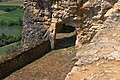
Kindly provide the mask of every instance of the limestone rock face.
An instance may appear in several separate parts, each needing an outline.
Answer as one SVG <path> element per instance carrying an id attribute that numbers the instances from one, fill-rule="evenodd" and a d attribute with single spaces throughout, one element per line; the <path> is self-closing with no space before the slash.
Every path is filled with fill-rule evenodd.
<path id="1" fill-rule="evenodd" d="M 80 0 L 77 2 L 78 6 L 77 8 L 78 8 L 76 13 L 77 15 L 76 20 L 79 20 L 79 24 L 80 23 L 82 24 L 78 26 L 76 32 L 77 30 L 77 35 L 78 33 L 77 37 L 76 46 L 81 47 L 82 44 L 90 42 L 90 41 L 92 38 L 101 27 L 101 26 L 105 20 L 106 20 L 109 15 L 110 17 L 110 13 L 112 12 L 109 11 L 109 14 L 108 11 L 109 9 L 110 10 L 116 2 L 117 2 L 117 0 L 111 1 L 113 0 L 86 0 L 82 1 L 84 0 Z"/>
<path id="2" fill-rule="evenodd" d="M 75 26 L 74 27 L 76 26 L 76 21 L 73 21 L 74 18 L 76 14 L 73 14 L 76 12 L 77 8 L 76 0 L 75 2 L 74 0 L 70 2 L 70 4 L 67 3 L 69 2 L 65 0 L 65 1 L 46 0 L 31 0 L 29 1 L 25 1 L 24 4 L 24 10 L 25 8 L 24 17 L 24 22 L 23 37 L 22 41 L 23 45 L 25 45 L 41 43 L 46 40 L 50 40 L 51 42 L 51 47 L 55 48 L 54 47 L 55 43 L 55 35 L 58 29 L 59 30 L 60 28 L 56 26 L 58 22 L 59 23 Z"/>
<path id="3" fill-rule="evenodd" d="M 54 45 L 55 43 L 55 35 L 58 30 L 62 28 L 56 25 L 59 23 L 75 27 L 77 35 L 76 46 L 78 48 L 79 48 L 84 44 L 89 43 L 95 35 L 102 27 L 101 27 L 105 20 L 115 12 L 119 12 L 119 10 L 113 8 L 114 4 L 119 0 L 30 0 L 24 2 L 24 7 L 25 11 L 24 16 L 24 26 L 22 43 L 27 45 L 30 44 L 41 43 L 42 41 L 49 40 L 51 41 L 51 45 Z"/>
<path id="4" fill-rule="evenodd" d="M 97 32 L 94 37 L 90 40 L 90 43 L 86 44 L 82 46 L 80 46 L 79 44 L 77 45 L 81 47 L 78 47 L 77 50 L 76 58 L 74 58 L 79 60 L 75 63 L 75 65 L 72 70 L 67 76 L 65 80 L 115 80 L 120 79 L 120 77 L 116 77 L 119 75 L 119 68 L 117 68 L 118 64 L 120 64 L 120 53 L 118 49 L 119 49 L 120 43 L 120 37 L 118 37 L 120 33 L 120 0 L 113 2 L 115 1 L 109 0 L 99 0 L 99 2 L 98 3 L 97 0 L 94 0 L 93 3 L 94 6 L 94 2 L 101 7 L 99 11 L 98 12 L 98 14 L 91 17 L 92 23 L 92 25 L 89 30 L 92 28 L 96 28 Z M 85 7 L 91 3 L 89 3 L 88 2 L 84 4 Z M 80 40 L 83 38 L 78 37 L 78 40 Z M 98 23 L 99 20 L 103 22 L 102 23 Z M 78 41 L 78 43 L 81 43 L 81 41 Z M 99 5 L 100 1 L 102 3 Z M 81 34 L 77 34 L 80 36 L 81 36 Z M 115 70 L 116 71 L 115 74 L 114 73 Z M 97 9 L 93 9 L 96 10 L 97 10 Z M 86 19 L 88 18 L 87 16 Z M 83 34 L 82 30 L 81 31 Z M 83 27 L 85 27 L 84 25 Z M 79 30 L 78 32 L 80 32 Z M 84 39 L 83 41 L 85 41 Z M 87 38 L 88 40 L 88 37 Z"/>
<path id="5" fill-rule="evenodd" d="M 25 9 L 24 16 L 24 21 L 23 36 L 22 43 L 25 45 L 35 44 L 42 43 L 44 41 L 48 40 L 49 38 L 49 34 L 50 34 L 48 30 L 48 29 L 50 25 L 49 20 L 50 12 L 48 10 L 48 3 L 43 0 L 32 0 L 30 1 L 25 1 L 24 4 L 24 11 Z"/>
<path id="6" fill-rule="evenodd" d="M 24 22 L 23 37 L 22 42 L 24 45 L 35 44 L 41 43 L 46 40 L 50 40 L 52 50 L 55 46 L 55 39 L 56 33 L 61 27 L 56 25 L 59 24 L 59 23 L 75 27 L 75 28 L 77 35 L 76 44 L 77 52 L 76 57 L 78 60 L 75 65 L 77 65 L 77 67 L 75 66 L 71 72 L 66 78 L 66 80 L 76 80 L 74 79 L 70 79 L 69 75 L 76 72 L 76 70 L 80 68 L 80 69 L 87 70 L 83 67 L 78 67 L 87 64 L 91 64 L 95 61 L 97 61 L 100 59 L 120 60 L 119 48 L 119 44 L 120 38 L 119 40 L 120 35 L 118 35 L 119 31 L 120 23 L 119 25 L 120 15 L 120 0 L 28 0 L 30 1 L 25 1 L 24 6 L 25 11 L 24 16 Z M 75 79 L 78 80 L 87 80 L 87 78 L 82 78 L 84 79 Z M 88 77 L 88 80 L 98 80 L 96 79 L 89 79 Z M 105 80 L 101 78 L 100 80 Z"/>

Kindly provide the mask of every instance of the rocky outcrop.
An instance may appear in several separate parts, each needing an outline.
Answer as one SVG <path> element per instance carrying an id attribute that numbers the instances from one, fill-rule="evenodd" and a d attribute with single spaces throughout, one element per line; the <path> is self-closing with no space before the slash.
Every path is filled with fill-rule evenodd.
<path id="1" fill-rule="evenodd" d="M 44 41 L 49 40 L 49 34 L 50 34 L 48 30 L 49 26 L 50 26 L 49 22 L 50 12 L 48 10 L 48 3 L 44 2 L 46 1 L 40 0 L 32 0 L 30 1 L 25 1 L 24 4 L 24 10 L 25 8 L 24 17 L 24 22 L 23 37 L 22 42 L 24 45 L 22 46 L 28 46 L 32 44 L 36 44 L 41 43 Z"/>
<path id="2" fill-rule="evenodd" d="M 116 30 L 113 31 L 113 28 L 115 29 L 119 29 L 119 20 L 117 20 L 120 13 L 119 14 L 120 10 L 119 4 L 120 6 L 120 0 L 32 0 L 24 3 L 25 12 L 24 19 L 24 26 L 22 43 L 25 44 L 22 46 L 28 46 L 31 44 L 36 44 L 44 42 L 42 41 L 50 40 L 51 44 L 51 48 L 54 49 L 55 47 L 55 42 L 56 34 L 61 28 L 62 27 L 58 25 L 60 24 L 64 24 L 70 26 L 75 27 L 75 28 L 77 35 L 76 43 L 76 47 L 78 51 L 75 59 L 77 59 L 78 60 L 75 65 L 79 66 L 85 65 L 86 64 L 90 64 L 100 59 L 107 59 L 105 58 L 119 60 L 119 50 L 118 52 L 119 46 L 119 38 L 118 31 Z M 69 73 L 66 79 L 66 80 L 70 80 L 69 77 Z M 75 72 L 74 68 L 76 69 L 76 66 L 75 66 L 72 71 L 73 72 Z M 113 32 L 110 32 L 108 31 L 112 31 Z M 104 54 L 105 52 L 105 56 Z"/>
<path id="3" fill-rule="evenodd" d="M 41 0 L 32 0 L 30 1 L 25 1 L 24 4 L 25 13 L 24 14 L 24 22 L 23 37 L 22 42 L 24 47 L 27 46 L 29 46 L 31 44 L 36 44 L 46 40 L 50 40 L 51 42 L 51 48 L 54 48 L 55 44 L 55 40 L 56 32 L 57 32 L 62 28 L 60 27 L 56 27 L 59 26 L 59 23 L 63 24 L 72 25 L 74 28 L 76 24 L 72 24 L 71 21 L 73 21 L 73 17 L 74 18 L 76 14 L 74 14 L 77 9 L 75 8 L 77 8 L 76 3 L 75 1 L 72 1 L 72 3 L 68 4 L 68 1 L 59 1 L 61 0 L 57 1 L 53 0 L 54 1 L 46 0 L 47 1 Z"/>
<path id="4" fill-rule="evenodd" d="M 74 19 L 78 20 L 80 20 L 78 21 L 82 24 L 78 26 L 76 32 L 77 30 L 77 35 L 78 33 L 77 37 L 76 46 L 78 46 L 78 48 L 82 46 L 81 45 L 85 43 L 89 43 L 98 30 L 102 27 L 101 26 L 105 20 L 106 20 L 109 15 L 107 16 L 105 16 L 105 15 L 109 9 L 111 9 L 113 6 L 117 1 L 117 0 L 112 1 L 110 0 L 86 0 L 82 1 L 84 0 L 80 0 L 76 3 L 78 3 L 78 8 L 77 6 L 78 10 L 77 13 L 77 17 Z"/>
<path id="5" fill-rule="evenodd" d="M 115 65 L 120 63 L 119 61 L 118 63 L 116 62 L 120 60 L 119 43 L 120 45 L 119 39 L 120 39 L 119 35 L 120 29 L 120 19 L 119 21 L 120 13 L 120 1 L 118 0 L 119 1 L 115 3 L 113 7 L 109 8 L 103 16 L 105 19 L 106 20 L 102 20 L 103 24 L 102 23 L 100 27 L 97 28 L 99 29 L 94 37 L 90 42 L 89 44 L 84 44 L 80 49 L 79 47 L 76 56 L 76 58 L 79 60 L 75 63 L 75 67 L 73 67 L 72 71 L 69 73 L 65 80 L 109 80 L 120 79 L 120 78 L 116 76 L 119 75 L 119 70 L 116 66 L 118 65 Z M 105 0 L 101 3 L 103 3 L 107 2 L 107 0 L 105 2 Z M 115 70 L 116 72 L 113 76 L 113 74 Z M 106 7 L 102 9 L 106 9 Z M 113 63 L 114 64 L 114 68 L 113 66 Z M 110 1 L 110 0 L 108 1 L 109 3 Z M 110 64 L 111 66 L 111 67 L 109 66 Z M 114 69 L 114 70 L 113 72 L 112 70 Z M 83 74 L 85 75 L 80 75 Z M 106 5 L 105 3 L 104 5 Z M 104 67 L 101 67 L 102 66 Z M 105 67 L 106 66 L 108 67 Z"/>
<path id="6" fill-rule="evenodd" d="M 32 1 L 28 1 L 24 3 L 25 10 L 24 21 L 25 26 L 23 32 L 23 38 L 22 42 L 25 44 L 26 43 L 28 44 L 40 42 L 43 40 L 49 40 L 49 39 L 54 42 L 55 38 L 51 39 L 53 36 L 54 38 L 57 31 L 57 30 L 62 29 L 58 26 L 55 25 L 59 23 L 75 27 L 76 29 L 77 35 L 76 46 L 79 47 L 83 44 L 86 43 L 88 43 L 99 29 L 108 16 L 106 13 L 109 9 L 113 7 L 113 5 L 118 1 L 116 0 L 113 1 L 109 0 L 83 0 L 77 0 L 79 1 L 74 0 L 68 1 L 70 0 L 61 1 L 59 0 L 55 2 L 54 0 L 52 1 L 46 0 L 48 1 L 38 0 L 34 0 Z"/>

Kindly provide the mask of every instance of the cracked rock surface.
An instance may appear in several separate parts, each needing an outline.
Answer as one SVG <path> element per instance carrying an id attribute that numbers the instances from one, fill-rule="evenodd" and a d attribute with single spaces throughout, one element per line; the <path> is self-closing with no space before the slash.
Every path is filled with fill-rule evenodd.
<path id="1" fill-rule="evenodd" d="M 120 1 L 118 1 L 114 6 L 114 7 L 109 10 L 108 11 L 106 14 L 107 16 L 109 13 L 109 17 L 106 19 L 101 27 L 101 28 L 94 37 L 89 44 L 86 44 L 79 48 L 77 52 L 76 57 L 78 60 L 75 64 L 75 65 L 71 71 L 67 76 L 65 80 L 120 80 L 119 73 L 120 75 L 120 68 L 119 70 L 120 62 L 120 18 L 119 20 L 120 14 Z"/>

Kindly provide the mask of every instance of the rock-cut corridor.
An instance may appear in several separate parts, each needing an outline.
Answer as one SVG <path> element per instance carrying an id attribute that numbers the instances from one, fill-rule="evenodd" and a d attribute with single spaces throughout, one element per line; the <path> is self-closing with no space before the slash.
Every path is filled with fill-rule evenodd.
<path id="1" fill-rule="evenodd" d="M 7 77 L 3 80 L 64 80 L 65 76 L 66 78 L 67 73 L 71 70 L 75 63 L 75 61 L 72 61 L 72 58 L 75 57 L 76 50 L 75 49 L 75 36 L 74 32 L 70 32 L 72 33 L 58 33 L 57 36 L 57 42 L 58 44 L 56 50 L 54 50 L 48 53 L 41 58 L 40 58 L 37 60 L 26 66 L 19 70 L 18 70 L 10 75 L 10 76 Z"/>
<path id="2" fill-rule="evenodd" d="M 46 56 L 48 57 L 45 56 L 38 60 L 28 65 L 12 74 L 5 79 L 6 80 L 39 80 L 120 80 L 120 47 L 120 0 L 52 0 L 54 1 L 50 0 L 52 2 L 48 2 L 48 0 L 32 0 L 30 1 L 25 1 L 24 6 L 25 9 L 24 20 L 25 25 L 23 31 L 23 38 L 22 40 L 23 44 L 23 48 L 30 45 L 31 44 L 35 44 L 42 43 L 45 41 L 50 41 L 51 48 L 54 49 L 56 44 L 57 39 L 55 34 L 65 26 L 62 25 L 71 26 L 75 28 L 76 38 L 75 47 L 69 47 L 65 47 L 62 49 L 54 50 L 58 52 L 51 52 Z M 74 40 L 70 39 L 70 41 L 68 40 L 64 43 L 63 44 L 67 43 L 68 44 L 72 42 Z M 62 40 L 59 44 L 59 46 L 62 45 Z"/>

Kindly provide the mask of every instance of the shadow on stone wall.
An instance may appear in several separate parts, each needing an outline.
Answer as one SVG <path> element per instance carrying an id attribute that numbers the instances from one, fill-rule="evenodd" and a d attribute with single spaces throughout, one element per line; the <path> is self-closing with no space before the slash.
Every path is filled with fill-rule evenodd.
<path id="1" fill-rule="evenodd" d="M 66 37 L 61 39 L 57 39 L 56 42 L 56 51 L 58 49 L 67 48 L 68 47 L 75 46 L 76 36 L 77 35 L 72 35 L 74 36 Z"/>
<path id="2" fill-rule="evenodd" d="M 6 56 L 7 57 L 3 57 L 0 61 L 0 80 L 1 80 L 8 76 L 15 71 L 23 67 L 37 59 L 42 57 L 43 56 L 49 51 L 51 50 L 50 47 L 50 41 L 46 41 L 42 43 L 41 44 L 34 47 L 33 46 L 26 50 L 19 50 L 14 53 L 11 54 Z"/>

